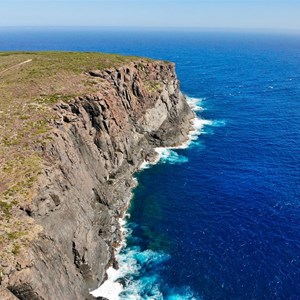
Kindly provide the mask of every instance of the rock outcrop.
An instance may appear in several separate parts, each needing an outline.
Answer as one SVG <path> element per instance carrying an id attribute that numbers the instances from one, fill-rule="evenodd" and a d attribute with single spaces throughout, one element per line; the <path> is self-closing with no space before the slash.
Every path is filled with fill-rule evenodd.
<path id="1" fill-rule="evenodd" d="M 92 77 L 98 88 L 96 93 L 78 96 L 68 103 L 59 102 L 54 108 L 58 117 L 54 120 L 50 140 L 40 148 L 48 159 L 40 178 L 33 204 L 25 210 L 43 229 L 36 240 L 30 246 L 28 254 L 15 270 L 10 270 L 4 280 L 5 287 L 2 291 L 4 299 L 39 300 L 73 300 L 92 299 L 88 290 L 99 286 L 106 278 L 105 272 L 108 267 L 117 264 L 114 258 L 114 250 L 119 244 L 121 236 L 118 219 L 123 217 L 131 197 L 131 190 L 134 185 L 132 174 L 137 171 L 142 162 L 153 158 L 155 147 L 177 145 L 185 141 L 191 128 L 192 113 L 180 90 L 173 63 L 141 61 L 131 63 L 122 67 L 103 71 L 94 70 L 85 75 Z"/>

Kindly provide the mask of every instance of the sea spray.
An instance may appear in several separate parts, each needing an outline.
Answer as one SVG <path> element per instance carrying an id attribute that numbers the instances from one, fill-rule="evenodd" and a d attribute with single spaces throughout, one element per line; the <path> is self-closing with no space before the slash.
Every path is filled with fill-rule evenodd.
<path id="1" fill-rule="evenodd" d="M 119 219 L 120 227 L 122 231 L 122 240 L 118 249 L 116 249 L 116 258 L 119 264 L 119 269 L 117 270 L 111 267 L 107 270 L 107 280 L 97 289 L 90 293 L 96 297 L 103 297 L 110 300 L 144 300 L 142 299 L 161 300 L 165 299 L 174 300 L 192 300 L 196 299 L 188 287 L 175 288 L 168 288 L 169 292 L 164 297 L 159 285 L 160 280 L 158 272 L 143 272 L 143 270 L 158 269 L 166 261 L 171 257 L 167 253 L 148 250 L 143 251 L 137 246 L 126 248 L 126 237 L 130 236 L 132 229 L 129 227 L 135 225 L 133 223 L 127 224 L 125 219 Z M 214 124 L 209 120 L 205 120 L 197 116 L 197 112 L 204 110 L 200 105 L 205 98 L 196 98 L 186 97 L 188 103 L 195 114 L 195 118 L 193 120 L 192 129 L 188 135 L 189 139 L 184 143 L 175 147 L 158 147 L 155 149 L 157 156 L 153 162 L 145 161 L 140 165 L 140 170 L 146 169 L 157 163 L 179 164 L 188 162 L 188 158 L 183 155 L 178 154 L 175 150 L 188 148 L 198 137 L 203 131 L 204 126 Z"/>
<path id="2" fill-rule="evenodd" d="M 202 106 L 202 101 L 207 99 L 205 98 L 194 98 L 186 96 L 187 101 L 189 105 L 194 112 L 195 116 L 192 122 L 192 129 L 189 133 L 188 140 L 180 145 L 173 147 L 158 147 L 154 149 L 157 154 L 156 159 L 150 162 L 145 160 L 140 166 L 140 170 L 146 169 L 155 164 L 159 162 L 162 163 L 169 163 L 173 164 L 178 163 L 184 163 L 188 162 L 188 158 L 182 155 L 180 155 L 174 150 L 179 149 L 185 149 L 189 147 L 194 141 L 198 139 L 198 137 L 203 131 L 204 126 L 209 125 L 215 126 L 213 121 L 203 119 L 197 116 L 197 112 L 204 110 Z"/>
<path id="3" fill-rule="evenodd" d="M 107 269 L 106 274 L 107 272 L 107 279 L 100 287 L 95 290 L 91 291 L 91 294 L 95 297 L 101 297 L 106 298 L 110 300 L 117 299 L 119 299 L 119 294 L 122 292 L 123 288 L 122 284 L 117 281 L 123 276 L 122 272 L 119 271 L 121 270 L 117 270 L 111 266 Z M 125 227 L 126 222 L 125 219 L 120 218 L 119 221 L 120 226 L 121 230 L 121 234 L 122 238 L 120 246 L 116 249 L 116 257 L 118 258 L 120 252 L 122 248 L 126 246 L 125 241 L 126 241 L 125 236 L 128 234 L 126 230 L 126 225 Z"/>
<path id="4" fill-rule="evenodd" d="M 97 290 L 93 292 L 93 296 L 104 297 L 110 300 L 142 300 L 146 299 L 153 300 L 161 300 L 165 299 L 176 300 L 191 300 L 196 299 L 188 287 L 174 288 L 165 287 L 168 291 L 163 293 L 160 286 L 160 276 L 158 271 L 163 267 L 164 263 L 170 259 L 170 255 L 162 251 L 154 251 L 149 249 L 143 250 L 138 246 L 126 247 L 126 243 L 124 240 L 121 251 L 117 251 L 116 259 L 118 260 L 120 267 L 118 270 L 111 268 L 108 269 L 108 280 Z M 131 222 L 126 224 L 123 219 L 124 231 L 128 237 L 131 235 L 132 229 L 137 225 Z"/>
<path id="5" fill-rule="evenodd" d="M 203 111 L 205 109 L 202 106 L 202 102 L 206 100 L 206 98 L 197 98 L 186 96 L 186 99 L 191 109 L 195 112 L 199 111 Z"/>

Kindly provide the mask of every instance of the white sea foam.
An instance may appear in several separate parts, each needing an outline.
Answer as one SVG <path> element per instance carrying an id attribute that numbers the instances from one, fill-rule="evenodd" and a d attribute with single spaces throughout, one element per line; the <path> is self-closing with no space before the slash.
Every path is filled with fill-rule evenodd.
<path id="1" fill-rule="evenodd" d="M 116 257 L 120 267 L 117 271 L 111 266 L 107 271 L 108 279 L 97 289 L 91 292 L 93 296 L 106 298 L 110 300 L 142 300 L 146 299 L 157 300 L 161 300 L 165 299 L 170 300 L 192 300 L 196 299 L 193 295 L 189 288 L 181 288 L 180 291 L 170 290 L 167 296 L 163 297 L 159 283 L 160 281 L 158 273 L 150 274 L 142 274 L 142 270 L 146 269 L 151 265 L 160 264 L 169 259 L 169 255 L 165 253 L 148 250 L 143 251 L 138 247 L 125 248 L 126 244 L 125 236 L 130 235 L 131 231 L 126 225 L 126 221 L 120 218 L 120 223 L 123 239 L 121 245 L 117 250 Z M 144 161 L 141 165 L 139 169 L 145 169 L 158 162 L 174 164 L 187 162 L 188 158 L 177 153 L 174 149 L 184 149 L 188 147 L 194 142 L 203 131 L 204 126 L 209 125 L 215 125 L 212 121 L 199 118 L 196 113 L 203 110 L 201 103 L 206 98 L 195 98 L 187 97 L 187 100 L 192 110 L 195 112 L 195 117 L 193 121 L 193 128 L 189 134 L 188 141 L 176 147 L 159 147 L 154 150 L 157 152 L 157 159 L 153 162 Z"/>
<path id="2" fill-rule="evenodd" d="M 123 238 L 121 246 L 117 249 L 116 258 L 118 260 L 120 268 L 117 270 L 111 267 L 107 270 L 108 279 L 97 289 L 90 293 L 95 297 L 103 297 L 112 300 L 145 300 L 143 299 L 160 300 L 166 299 L 175 300 L 196 300 L 189 288 L 180 288 L 180 292 L 170 288 L 167 296 L 164 296 L 160 288 L 160 275 L 156 272 L 157 266 L 161 265 L 171 257 L 163 252 L 148 250 L 142 251 L 140 247 L 136 246 L 126 248 L 126 240 Z M 131 234 L 132 229 L 127 226 L 125 219 L 119 219 L 120 223 L 123 237 Z M 155 271 L 151 273 L 142 271 L 150 269 Z M 129 226 L 134 227 L 133 222 Z"/>
<path id="3" fill-rule="evenodd" d="M 203 101 L 207 99 L 205 98 L 198 98 L 190 97 L 186 96 L 187 101 L 189 105 L 193 111 L 200 111 L 204 110 L 202 106 L 201 106 Z"/>
<path id="4" fill-rule="evenodd" d="M 160 164 L 161 163 L 177 164 L 184 163 L 188 162 L 188 158 L 182 155 L 180 155 L 175 151 L 171 149 L 165 148 L 156 148 L 155 150 L 158 154 Z"/>
<path id="5" fill-rule="evenodd" d="M 226 121 L 224 120 L 214 120 L 210 125 L 213 127 L 224 127 L 226 125 Z"/>
<path id="6" fill-rule="evenodd" d="M 140 164 L 139 170 L 143 170 L 149 168 L 151 165 L 152 164 L 148 161 L 144 160 L 141 165 Z"/>
<path id="7" fill-rule="evenodd" d="M 116 258 L 119 262 L 120 268 L 117 270 L 111 267 L 107 271 L 108 279 L 97 289 L 90 293 L 95 297 L 104 297 L 110 300 L 126 300 L 124 299 L 140 300 L 145 299 L 140 295 L 150 293 L 153 297 L 148 299 L 163 299 L 162 294 L 159 290 L 158 279 L 158 275 L 154 274 L 140 277 L 141 269 L 151 265 L 159 264 L 168 259 L 170 257 L 166 254 L 157 252 L 150 250 L 141 251 L 140 247 L 132 247 L 117 253 Z M 127 227 L 124 232 L 130 233 Z M 118 282 L 121 278 L 124 285 Z"/>
<path id="8" fill-rule="evenodd" d="M 97 289 L 91 292 L 91 294 L 95 297 L 102 297 L 106 298 L 110 300 L 115 300 L 119 299 L 119 295 L 122 291 L 123 290 L 123 286 L 119 283 L 116 281 L 120 278 L 120 274 L 118 270 L 116 270 L 112 267 L 110 267 L 107 271 L 108 279 Z"/>
<path id="9" fill-rule="evenodd" d="M 182 155 L 179 155 L 174 149 L 185 149 L 189 147 L 193 141 L 197 140 L 198 137 L 203 131 L 204 126 L 209 125 L 213 125 L 213 121 L 203 119 L 197 116 L 196 111 L 201 111 L 204 109 L 201 107 L 202 103 L 207 98 L 195 98 L 186 96 L 187 101 L 192 110 L 195 112 L 195 117 L 193 120 L 192 129 L 188 136 L 188 140 L 180 145 L 173 147 L 158 147 L 155 149 L 157 156 L 155 160 L 151 162 L 145 160 L 139 168 L 141 170 L 146 169 L 155 164 L 159 162 L 162 163 L 168 163 L 173 164 L 180 163 L 184 163 L 188 162 L 188 158 Z"/>
<path id="10" fill-rule="evenodd" d="M 109 279 L 98 290 L 93 292 L 93 296 L 100 296 L 108 298 L 110 300 L 145 300 L 143 299 L 160 300 L 166 299 L 175 300 L 179 299 L 186 300 L 191 300 L 196 299 L 193 295 L 189 288 L 180 288 L 180 291 L 173 289 L 168 289 L 168 292 L 165 291 L 165 296 L 160 289 L 160 275 L 155 270 L 158 266 L 162 264 L 170 258 L 168 254 L 161 252 L 149 250 L 142 251 L 138 246 L 124 249 L 124 250 L 117 254 L 117 258 L 121 267 L 117 270 L 108 269 L 108 275 Z M 121 277 L 123 282 L 124 286 L 117 282 Z M 155 271 L 150 273 L 143 270 L 153 270 Z"/>
<path id="11" fill-rule="evenodd" d="M 193 128 L 190 132 L 188 136 L 188 140 L 184 143 L 180 145 L 173 147 L 159 147 L 155 148 L 155 150 L 158 155 L 156 160 L 154 163 L 160 162 L 161 163 L 169 163 L 171 164 L 184 163 L 188 162 L 188 158 L 184 156 L 179 154 L 175 151 L 173 150 L 180 149 L 185 149 L 189 147 L 198 137 L 203 131 L 204 126 L 207 125 L 211 125 L 214 123 L 213 122 L 209 120 L 205 120 L 195 116 L 194 120 L 193 121 Z M 147 169 L 150 165 L 150 163 L 146 163 L 142 166 Z"/>
<path id="12" fill-rule="evenodd" d="M 107 280 L 99 287 L 97 289 L 90 292 L 94 297 L 102 297 L 106 298 L 110 300 L 116 300 L 120 299 L 119 295 L 123 290 L 123 286 L 118 281 L 123 275 L 121 271 L 119 270 L 114 269 L 113 267 L 109 267 L 106 272 L 107 272 Z M 126 226 L 125 227 L 126 223 L 125 219 L 120 218 L 119 221 L 120 226 L 121 230 L 122 238 L 121 244 L 117 250 L 116 256 L 118 257 L 120 252 L 123 247 L 125 247 L 125 237 L 128 233 Z"/>

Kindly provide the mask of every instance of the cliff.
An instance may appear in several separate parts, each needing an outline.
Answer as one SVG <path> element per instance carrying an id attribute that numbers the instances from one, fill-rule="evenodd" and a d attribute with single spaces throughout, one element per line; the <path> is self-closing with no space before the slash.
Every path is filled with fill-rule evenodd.
<path id="1" fill-rule="evenodd" d="M 91 299 L 88 290 L 96 287 L 106 279 L 105 271 L 111 265 L 117 266 L 114 256 L 114 250 L 120 242 L 119 218 L 123 217 L 131 197 L 130 191 L 134 185 L 132 176 L 144 160 L 151 160 L 155 156 L 154 148 L 158 146 L 175 146 L 186 140 L 191 126 L 192 113 L 179 89 L 179 83 L 172 63 L 134 58 L 125 58 L 92 54 L 92 58 L 85 61 L 85 69 L 81 69 L 76 65 L 84 63 L 82 56 L 89 54 L 66 54 L 68 69 L 56 63 L 42 71 L 36 78 L 40 78 L 29 85 L 35 94 L 26 96 L 31 99 L 31 109 L 26 120 L 36 118 L 36 106 L 41 105 L 38 109 L 41 119 L 34 120 L 35 124 L 43 124 L 42 129 L 38 126 L 39 133 L 27 136 L 17 145 L 9 143 L 2 136 L 2 142 L 5 141 L 3 159 L 5 182 L 0 188 L 1 194 L 1 231 L 3 236 L 1 249 L 2 253 L 1 274 L 2 299 L 51 300 Z M 8 154 L 17 147 L 24 149 L 24 139 L 28 148 L 22 155 L 17 151 L 19 156 L 25 157 L 21 162 L 26 162 L 30 157 L 30 168 L 22 171 L 25 178 L 32 178 L 26 192 L 7 193 L 15 184 L 11 185 L 6 171 L 7 167 Z M 27 84 L 32 67 L 30 61 L 27 65 L 16 66 Z M 57 59 L 56 54 L 29 54 L 23 58 L 37 60 L 40 58 Z M 6 94 L 9 84 L 9 73 L 17 70 L 11 69 L 0 76 L 6 76 Z M 21 221 L 22 230 L 7 229 L 18 225 Z M 18 163 L 12 167 L 14 175 L 18 170 Z M 53 68 L 63 69 L 63 72 L 53 72 Z"/>

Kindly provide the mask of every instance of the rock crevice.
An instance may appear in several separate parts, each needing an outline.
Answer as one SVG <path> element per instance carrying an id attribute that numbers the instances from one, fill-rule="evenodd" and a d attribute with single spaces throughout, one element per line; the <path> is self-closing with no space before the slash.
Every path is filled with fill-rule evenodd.
<path id="1" fill-rule="evenodd" d="M 187 140 L 193 114 L 180 90 L 173 63 L 140 61 L 131 63 L 123 67 L 103 71 L 93 70 L 85 75 L 92 77 L 98 87 L 96 93 L 76 97 L 71 103 L 58 103 L 54 108 L 58 116 L 53 123 L 51 139 L 42 150 L 50 160 L 39 179 L 39 185 L 36 196 L 30 209 L 30 215 L 44 230 L 29 248 L 28 264 L 12 273 L 8 278 L 6 292 L 12 299 L 61 300 L 92 299 L 88 292 L 105 280 L 107 267 L 115 263 L 114 252 L 121 239 L 119 220 L 127 209 L 134 183 L 132 175 L 147 157 L 153 157 L 155 147 L 177 145 Z"/>

